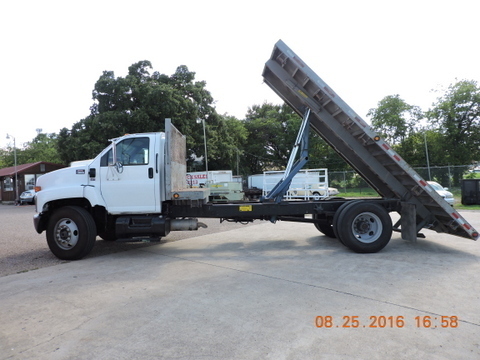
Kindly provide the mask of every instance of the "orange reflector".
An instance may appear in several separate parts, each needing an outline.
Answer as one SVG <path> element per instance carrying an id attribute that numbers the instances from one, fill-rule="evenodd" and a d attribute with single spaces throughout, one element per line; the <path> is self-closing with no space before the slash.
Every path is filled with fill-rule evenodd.
<path id="1" fill-rule="evenodd" d="M 380 140 L 380 136 L 376 135 L 376 137 L 375 135 L 373 139 L 376 141 L 379 141 Z"/>
<path id="2" fill-rule="evenodd" d="M 39 186 L 35 186 L 34 188 L 35 192 L 37 192 L 41 191 L 41 187 Z"/>
<path id="3" fill-rule="evenodd" d="M 177 193 L 174 193 L 173 196 L 174 199 L 177 199 L 181 196 Z"/>

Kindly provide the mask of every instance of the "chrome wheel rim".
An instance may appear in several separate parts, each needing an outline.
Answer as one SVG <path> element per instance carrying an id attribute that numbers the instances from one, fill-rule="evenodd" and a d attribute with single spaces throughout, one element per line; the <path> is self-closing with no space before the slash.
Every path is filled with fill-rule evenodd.
<path id="1" fill-rule="evenodd" d="M 363 243 L 372 243 L 376 241 L 381 235 L 383 230 L 383 226 L 381 221 L 379 217 L 375 214 L 370 212 L 365 212 L 357 215 L 352 223 L 352 232 L 355 237 L 359 241 Z"/>
<path id="2" fill-rule="evenodd" d="M 75 222 L 68 218 L 63 218 L 58 221 L 55 227 L 55 241 L 59 248 L 66 250 L 70 250 L 75 247 L 79 239 L 79 231 L 77 226 Z"/>

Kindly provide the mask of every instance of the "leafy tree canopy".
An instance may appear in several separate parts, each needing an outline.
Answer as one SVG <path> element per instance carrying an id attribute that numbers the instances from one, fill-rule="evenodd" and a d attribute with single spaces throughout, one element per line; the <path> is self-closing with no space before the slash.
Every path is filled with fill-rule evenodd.
<path id="1" fill-rule="evenodd" d="M 454 184 L 459 184 L 466 168 L 458 167 L 460 165 L 467 165 L 480 159 L 480 89 L 476 81 L 462 80 L 450 85 L 425 114 L 426 118 L 426 123 L 423 129 L 418 126 L 418 122 L 422 117 L 422 112 L 415 106 L 407 104 L 397 95 L 386 97 L 378 103 L 378 108 L 370 110 L 368 115 L 372 117 L 372 125 L 377 131 L 381 132 L 406 161 L 412 166 L 424 166 L 428 163 L 432 166 L 438 166 L 453 165 L 457 167 L 451 173 Z M 451 182 L 446 174 L 444 179 L 436 179 L 443 183 Z"/>
<path id="2" fill-rule="evenodd" d="M 464 165 L 480 159 L 480 89 L 476 81 L 472 81 L 462 80 L 450 85 L 444 95 L 438 98 L 432 109 L 426 113 L 431 123 L 435 125 L 439 133 L 443 135 L 443 156 L 447 163 L 454 165 Z"/>
<path id="3" fill-rule="evenodd" d="M 302 119 L 287 104 L 279 105 L 273 105 L 265 102 L 263 105 L 254 105 L 249 110 L 245 122 L 245 126 L 248 132 L 243 160 L 247 174 L 252 174 L 261 173 L 266 170 L 280 170 L 286 167 L 292 148 L 295 143 Z M 348 167 L 344 161 L 314 132 L 310 130 L 309 143 L 309 163 L 307 163 L 307 168 L 328 168 L 332 170 L 344 169 Z"/>
<path id="4" fill-rule="evenodd" d="M 367 114 L 371 119 L 372 127 L 386 138 L 388 142 L 393 145 L 400 144 L 405 140 L 408 135 L 413 133 L 417 129 L 419 121 L 423 118 L 423 114 L 421 110 L 418 106 L 409 105 L 398 95 L 388 95 L 380 101 L 377 108 L 371 108 Z"/>
<path id="5" fill-rule="evenodd" d="M 126 133 L 163 131 L 165 118 L 172 118 L 177 128 L 183 133 L 187 135 L 187 146 L 189 154 L 202 154 L 203 136 L 201 125 L 196 122 L 197 118 L 205 119 L 212 141 L 216 135 L 216 129 L 223 120 L 216 112 L 213 106 L 213 99 L 210 92 L 206 90 L 204 81 L 194 81 L 195 73 L 189 71 L 186 66 L 179 66 L 173 75 L 167 76 L 156 71 L 152 72 L 151 62 L 144 60 L 130 66 L 126 77 L 116 77 L 112 71 L 104 71 L 96 83 L 92 95 L 94 103 L 91 107 L 91 114 L 73 125 L 71 129 L 64 128 L 59 131 L 58 150 L 63 161 L 67 163 L 75 160 L 91 158 L 98 154 L 108 143 L 108 139 L 117 137 Z"/>
<path id="6" fill-rule="evenodd" d="M 56 149 L 58 138 L 57 134 L 53 133 L 49 134 L 39 133 L 32 141 L 25 144 L 25 148 L 22 152 L 23 163 L 31 163 L 35 162 L 42 161 L 60 164 L 63 163 Z"/>
<path id="7" fill-rule="evenodd" d="M 56 146 L 57 142 L 57 135 L 53 133 L 50 134 L 40 133 L 30 142 L 24 143 L 21 147 L 17 147 L 14 152 L 13 146 L 9 146 L 6 150 L 0 149 L 0 161 L 0 168 L 14 166 L 15 160 L 15 151 L 17 158 L 17 164 L 24 164 L 42 161 L 61 164 L 62 162 L 58 154 Z"/>

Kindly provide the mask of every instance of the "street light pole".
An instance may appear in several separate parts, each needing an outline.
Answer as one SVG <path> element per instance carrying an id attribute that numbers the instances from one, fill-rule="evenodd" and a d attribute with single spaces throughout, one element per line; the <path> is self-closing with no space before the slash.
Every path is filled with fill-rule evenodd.
<path id="1" fill-rule="evenodd" d="M 207 148 L 206 133 L 205 124 L 205 120 L 203 119 L 197 119 L 196 122 L 199 123 L 201 122 L 203 124 L 204 142 L 205 157 L 206 175 L 207 177 L 206 184 L 208 184 L 209 177 L 208 172 L 208 165 Z"/>
<path id="2" fill-rule="evenodd" d="M 15 137 L 11 136 L 12 135 L 7 134 L 6 138 L 8 139 L 13 138 L 14 146 L 14 162 L 15 180 L 15 204 L 19 203 L 18 202 L 19 197 L 18 194 L 18 183 L 17 164 L 16 145 L 16 141 Z"/>

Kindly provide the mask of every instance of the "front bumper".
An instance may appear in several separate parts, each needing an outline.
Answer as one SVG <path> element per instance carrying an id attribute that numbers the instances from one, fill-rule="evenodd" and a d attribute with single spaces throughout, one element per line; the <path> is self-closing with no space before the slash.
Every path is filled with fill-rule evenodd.
<path id="1" fill-rule="evenodd" d="M 40 235 L 45 229 L 46 231 L 47 223 L 48 218 L 44 215 L 46 214 L 39 213 L 34 215 L 33 220 L 35 229 Z"/>

